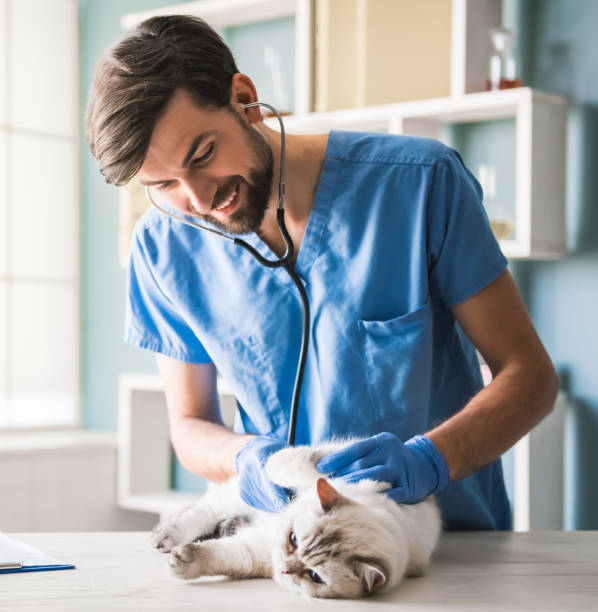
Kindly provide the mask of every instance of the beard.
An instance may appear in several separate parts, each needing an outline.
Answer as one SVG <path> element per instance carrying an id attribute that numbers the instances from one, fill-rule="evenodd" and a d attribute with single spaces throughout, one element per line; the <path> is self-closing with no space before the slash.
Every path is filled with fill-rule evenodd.
<path id="1" fill-rule="evenodd" d="M 236 184 L 239 191 L 237 197 L 241 198 L 240 189 L 242 184 L 246 185 L 247 197 L 246 202 L 241 202 L 238 209 L 224 222 L 214 219 L 210 214 L 196 215 L 217 228 L 231 234 L 246 234 L 252 232 L 257 233 L 264 219 L 271 195 L 273 171 L 273 159 L 271 147 L 261 135 L 247 125 L 241 116 L 231 108 L 231 111 L 247 137 L 252 152 L 253 164 L 247 180 L 239 175 L 232 176 L 221 189 L 219 189 L 214 198 L 214 207 L 219 205 L 232 191 Z"/>

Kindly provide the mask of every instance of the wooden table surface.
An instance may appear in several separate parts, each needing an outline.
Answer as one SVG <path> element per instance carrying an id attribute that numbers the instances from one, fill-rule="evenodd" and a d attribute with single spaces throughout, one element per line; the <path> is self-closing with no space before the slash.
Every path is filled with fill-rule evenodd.
<path id="1" fill-rule="evenodd" d="M 396 611 L 453 610 L 587 610 L 598 611 L 598 532 L 538 532 L 527 533 L 476 532 L 444 534 L 426 576 L 406 580 L 390 593 L 362 600 L 331 600 L 308 602 L 284 590 L 271 580 L 250 580 L 234 581 L 224 578 L 203 579 L 190 583 L 174 580 L 167 571 L 164 556 L 149 547 L 149 533 L 143 532 L 7 534 L 77 566 L 75 570 L 0 575 L 0 608 L 1 612 L 34 611 L 140 611 L 144 610 L 177 611 L 272 611 L 321 610 L 328 612 L 339 610 L 392 610 Z"/>

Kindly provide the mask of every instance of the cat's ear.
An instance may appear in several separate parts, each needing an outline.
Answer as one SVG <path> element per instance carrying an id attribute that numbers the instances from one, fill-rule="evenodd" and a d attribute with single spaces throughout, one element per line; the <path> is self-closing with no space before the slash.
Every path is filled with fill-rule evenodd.
<path id="1" fill-rule="evenodd" d="M 319 478 L 317 481 L 317 493 L 323 510 L 326 512 L 338 505 L 344 503 L 349 500 L 343 496 L 324 478 Z"/>
<path id="2" fill-rule="evenodd" d="M 386 583 L 386 575 L 377 565 L 363 561 L 354 561 L 353 569 L 356 575 L 360 578 L 367 593 L 371 593 Z"/>

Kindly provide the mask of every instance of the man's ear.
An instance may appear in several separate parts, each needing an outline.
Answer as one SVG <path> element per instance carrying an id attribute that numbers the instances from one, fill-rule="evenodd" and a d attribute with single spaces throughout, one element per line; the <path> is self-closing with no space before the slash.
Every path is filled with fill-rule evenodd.
<path id="1" fill-rule="evenodd" d="M 349 500 L 338 492 L 325 478 L 319 478 L 317 481 L 317 492 L 322 508 L 325 512 L 340 504 L 347 503 Z"/>
<path id="2" fill-rule="evenodd" d="M 365 592 L 370 593 L 384 585 L 386 581 L 386 575 L 382 569 L 375 564 L 364 561 L 356 560 L 353 565 L 353 569 L 356 575 L 361 579 Z"/>
<path id="3" fill-rule="evenodd" d="M 231 86 L 231 97 L 230 104 L 234 108 L 251 123 L 260 122 L 262 117 L 259 106 L 247 108 L 244 107 L 245 104 L 258 101 L 257 91 L 253 82 L 248 76 L 242 73 L 237 73 L 232 77 Z"/>

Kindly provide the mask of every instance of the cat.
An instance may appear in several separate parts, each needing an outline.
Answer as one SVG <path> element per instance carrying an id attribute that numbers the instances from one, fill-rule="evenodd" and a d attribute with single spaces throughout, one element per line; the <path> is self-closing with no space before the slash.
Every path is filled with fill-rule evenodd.
<path id="1" fill-rule="evenodd" d="M 441 531 L 441 517 L 433 497 L 414 505 L 397 504 L 383 493 L 389 484 L 365 479 L 351 484 L 341 479 L 325 479 L 315 468 L 316 463 L 323 457 L 354 441 L 333 442 L 317 447 L 299 446 L 285 448 L 271 455 L 266 464 L 266 473 L 273 482 L 298 492 L 282 513 L 272 514 L 253 509 L 241 500 L 236 477 L 217 486 L 203 496 L 199 502 L 175 513 L 156 526 L 151 535 L 152 546 L 168 554 L 168 564 L 176 577 L 188 580 L 203 576 L 226 575 L 235 578 L 272 577 L 282 586 L 302 596 L 324 598 L 359 598 L 380 590 L 389 590 L 400 582 L 404 575 L 419 577 L 427 567 Z"/>

